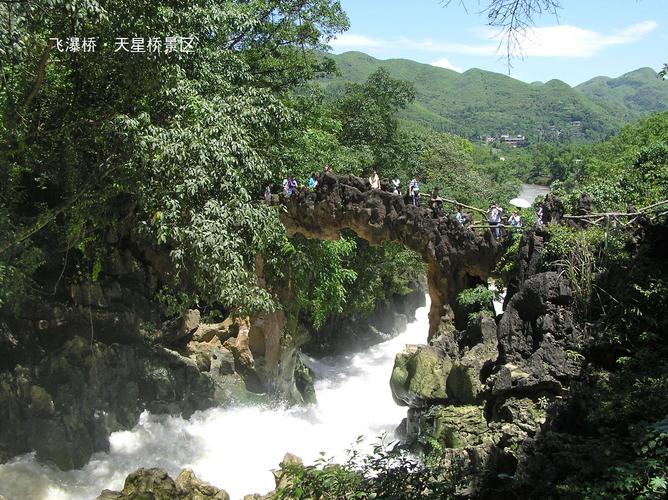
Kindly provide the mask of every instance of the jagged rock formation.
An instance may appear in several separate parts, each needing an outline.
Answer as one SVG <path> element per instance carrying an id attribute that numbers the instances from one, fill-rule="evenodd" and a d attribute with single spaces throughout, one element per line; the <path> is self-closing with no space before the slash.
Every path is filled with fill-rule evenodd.
<path id="1" fill-rule="evenodd" d="M 127 477 L 122 492 L 105 490 L 98 496 L 96 500 L 126 500 L 137 499 L 170 500 L 180 499 L 187 500 L 230 500 L 229 494 L 224 490 L 215 487 L 197 478 L 191 470 L 185 468 L 174 481 L 163 469 L 156 468 L 150 469 L 140 468 Z"/>
<path id="2" fill-rule="evenodd" d="M 555 272 L 538 272 L 544 233 L 529 231 L 524 236 L 520 246 L 520 260 L 515 279 L 518 289 L 511 297 L 499 321 L 481 316 L 462 331 L 442 333 L 431 340 L 430 345 L 410 346 L 396 358 L 391 384 L 396 402 L 409 407 L 408 416 L 399 429 L 408 441 L 430 448 L 437 442 L 443 448 L 442 459 L 447 465 L 456 461 L 471 465 L 478 473 L 472 492 L 484 483 L 487 489 L 492 482 L 499 487 L 499 474 L 521 478 L 526 474 L 527 457 L 531 452 L 533 442 L 553 424 L 550 416 L 558 413 L 572 387 L 578 382 L 584 364 L 586 348 L 583 336 L 574 325 L 572 308 L 573 294 L 566 278 Z"/>
<path id="3" fill-rule="evenodd" d="M 407 205 L 401 196 L 386 191 L 371 189 L 369 181 L 350 175 L 339 175 L 326 172 L 321 175 L 317 189 L 313 191 L 302 189 L 290 198 L 275 195 L 274 202 L 281 207 L 280 216 L 290 235 L 301 234 L 308 238 L 325 240 L 338 239 L 343 230 L 352 230 L 361 238 L 375 245 L 387 240 L 401 243 L 421 255 L 428 268 L 428 289 L 431 300 L 429 339 L 435 337 L 438 331 L 451 329 L 456 319 L 465 324 L 465 320 L 454 317 L 457 307 L 456 296 L 462 290 L 487 280 L 494 268 L 501 251 L 501 246 L 488 231 L 478 233 L 460 226 L 453 217 L 434 219 L 430 208 Z"/>

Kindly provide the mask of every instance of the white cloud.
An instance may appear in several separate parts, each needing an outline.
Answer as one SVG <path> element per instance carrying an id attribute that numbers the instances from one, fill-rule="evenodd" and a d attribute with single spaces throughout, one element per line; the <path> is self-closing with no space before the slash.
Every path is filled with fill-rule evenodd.
<path id="1" fill-rule="evenodd" d="M 636 42 L 656 29 L 658 25 L 657 21 L 649 20 L 634 24 L 610 34 L 603 33 L 570 25 L 561 25 L 533 28 L 518 39 L 519 46 L 514 51 L 518 55 L 538 57 L 591 57 L 607 47 Z M 444 54 L 451 53 L 490 56 L 497 56 L 504 53 L 505 45 L 499 45 L 499 33 L 490 28 L 484 28 L 474 31 L 483 41 L 471 44 L 434 40 L 429 38 L 417 40 L 404 37 L 386 40 L 374 38 L 352 33 L 342 34 L 330 43 L 335 51 L 358 50 L 372 54 L 376 54 L 390 50 L 410 50 Z"/>
<path id="2" fill-rule="evenodd" d="M 453 64 L 446 58 L 442 58 L 435 61 L 430 64 L 434 66 L 452 70 L 460 73 L 464 70 L 463 69 Z"/>
<path id="3" fill-rule="evenodd" d="M 334 49 L 339 50 L 365 50 L 378 48 L 384 46 L 384 42 L 382 40 L 378 40 L 362 35 L 351 33 L 343 33 L 331 42 L 330 43 Z"/>
<path id="4" fill-rule="evenodd" d="M 608 35 L 591 30 L 585 29 L 570 25 L 562 25 L 534 28 L 528 31 L 517 40 L 519 46 L 515 48 L 519 55 L 538 57 L 592 57 L 602 50 L 608 47 L 636 42 L 659 26 L 654 20 L 634 24 L 616 32 Z M 499 34 L 488 30 L 489 37 L 498 39 Z"/>
<path id="5" fill-rule="evenodd" d="M 413 40 L 405 37 L 389 40 L 377 39 L 354 33 L 344 33 L 329 43 L 335 51 L 356 50 L 371 53 L 376 53 L 382 50 L 416 50 L 428 52 L 450 52 L 467 54 L 490 55 L 495 53 L 496 49 L 496 43 L 489 43 L 472 45 L 457 43 L 437 41 L 431 39 Z"/>

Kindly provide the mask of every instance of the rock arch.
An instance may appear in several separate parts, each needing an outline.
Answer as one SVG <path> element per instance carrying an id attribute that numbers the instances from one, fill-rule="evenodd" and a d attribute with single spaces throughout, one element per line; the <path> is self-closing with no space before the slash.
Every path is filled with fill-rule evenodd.
<path id="1" fill-rule="evenodd" d="M 403 197 L 387 191 L 372 189 L 366 180 L 350 175 L 342 175 L 326 172 L 321 175 L 317 189 L 313 191 L 302 189 L 289 198 L 278 196 L 273 198 L 280 206 L 280 217 L 290 235 L 301 234 L 308 238 L 323 240 L 339 239 L 343 230 L 348 229 L 373 245 L 388 241 L 400 243 L 420 254 L 427 265 L 428 290 L 431 299 L 429 340 L 436 337 L 438 333 L 453 329 L 455 324 L 457 307 L 457 294 L 462 290 L 489 278 L 501 253 L 501 245 L 488 231 L 478 232 L 462 227 L 453 217 L 433 218 L 431 209 L 424 207 L 416 207 L 405 203 Z"/>

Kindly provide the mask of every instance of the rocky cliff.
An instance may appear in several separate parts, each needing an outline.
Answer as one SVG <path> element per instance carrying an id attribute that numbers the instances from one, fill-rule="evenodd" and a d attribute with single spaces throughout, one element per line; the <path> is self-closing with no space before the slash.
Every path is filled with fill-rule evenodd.
<path id="1" fill-rule="evenodd" d="M 504 314 L 495 320 L 481 315 L 465 329 L 433 337 L 428 345 L 410 346 L 397 356 L 391 379 L 392 392 L 397 403 L 408 407 L 408 417 L 399 428 L 408 441 L 431 450 L 437 444 L 443 448 L 442 459 L 444 463 L 464 462 L 478 473 L 466 494 L 480 496 L 503 490 L 509 481 L 522 482 L 533 441 L 552 427 L 553 417 L 565 403 L 571 389 L 578 381 L 584 362 L 585 342 L 573 319 L 571 289 L 566 278 L 554 272 L 536 272 L 542 246 L 541 236 L 530 230 L 523 236 L 519 253 L 520 262 L 514 281 L 518 289 L 507 302 Z"/>

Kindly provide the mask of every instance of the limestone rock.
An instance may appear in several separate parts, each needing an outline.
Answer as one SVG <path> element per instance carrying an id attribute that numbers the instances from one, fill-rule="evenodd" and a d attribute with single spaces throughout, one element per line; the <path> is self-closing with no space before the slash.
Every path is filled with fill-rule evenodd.
<path id="1" fill-rule="evenodd" d="M 249 344 L 248 334 L 245 332 L 240 332 L 236 338 L 237 339 L 230 339 L 225 342 L 225 346 L 229 348 L 233 355 L 237 366 L 239 367 L 238 371 L 249 370 L 253 370 L 255 367 L 255 362 Z"/>
<path id="2" fill-rule="evenodd" d="M 215 337 L 219 338 L 221 342 L 225 342 L 229 338 L 237 336 L 240 330 L 247 329 L 249 320 L 246 318 L 235 318 L 229 317 L 219 323 L 215 323 L 211 324 L 201 323 L 193 334 L 193 340 L 199 342 L 208 342 Z"/>
<path id="3" fill-rule="evenodd" d="M 308 238 L 324 240 L 339 239 L 341 232 L 346 229 L 352 230 L 361 238 L 375 245 L 389 240 L 400 243 L 420 254 L 428 266 L 428 285 L 431 301 L 429 338 L 433 338 L 437 333 L 440 320 L 444 316 L 450 320 L 454 319 L 454 310 L 457 306 L 457 294 L 462 290 L 489 278 L 502 251 L 501 245 L 488 231 L 477 232 L 461 226 L 453 218 L 445 217 L 434 220 L 432 212 L 428 207 L 415 207 L 405 202 L 402 196 L 371 188 L 365 180 L 351 175 L 339 175 L 329 172 L 323 172 L 316 191 L 300 190 L 288 199 L 280 195 L 277 200 L 286 208 L 278 213 L 289 234 L 301 234 Z"/>
<path id="4" fill-rule="evenodd" d="M 583 356 L 578 353 L 582 348 L 582 338 L 576 328 L 569 306 L 572 300 L 572 293 L 566 278 L 555 272 L 547 272 L 535 275 L 528 279 L 510 301 L 498 325 L 499 361 L 495 374 L 490 380 L 494 394 L 503 394 L 513 391 L 519 391 L 526 395 L 528 391 L 538 392 L 547 390 L 559 395 L 581 369 Z"/>
<path id="5" fill-rule="evenodd" d="M 461 356 L 455 360 L 447 380 L 447 388 L 448 396 L 459 403 L 470 404 L 478 402 L 481 394 L 485 388 L 484 384 L 486 377 L 490 372 L 498 356 L 498 341 L 496 335 L 497 327 L 495 321 L 491 318 L 479 316 L 475 323 L 471 324 L 465 333 L 464 337 L 467 343 L 473 347 L 466 345 Z"/>
<path id="6" fill-rule="evenodd" d="M 477 446 L 485 444 L 491 444 L 494 440 L 484 416 L 482 407 L 473 405 L 459 406 L 446 406 L 438 405 L 430 408 L 421 415 L 419 423 L 420 431 L 420 440 L 434 439 L 449 448 L 463 448 Z"/>
<path id="7" fill-rule="evenodd" d="M 452 360 L 439 349 L 430 346 L 412 345 L 396 356 L 390 382 L 393 398 L 397 404 L 416 408 L 423 407 L 431 403 L 445 400 L 447 396 L 446 389 L 446 382 L 452 366 Z"/>
<path id="8" fill-rule="evenodd" d="M 291 453 L 286 453 L 279 465 L 279 469 L 273 470 L 272 472 L 274 476 L 277 491 L 278 490 L 290 486 L 291 484 L 289 477 L 287 477 L 284 469 L 290 466 L 303 466 L 303 460 L 299 457 Z"/>
<path id="9" fill-rule="evenodd" d="M 188 469 L 184 469 L 177 477 L 175 483 L 177 488 L 186 498 L 194 500 L 204 500 L 208 499 L 223 500 L 230 500 L 229 494 L 224 490 L 215 487 L 197 478 L 193 472 Z"/>
<path id="10" fill-rule="evenodd" d="M 192 500 L 230 500 L 229 494 L 224 490 L 212 486 L 198 479 L 191 470 L 186 469 L 181 472 L 175 481 L 169 476 L 165 470 L 157 468 L 148 469 L 140 468 L 127 477 L 122 492 L 117 492 L 105 490 L 98 496 L 96 500 L 132 500 L 136 499 L 157 500 L 187 499 Z"/>
<path id="11" fill-rule="evenodd" d="M 10 371 L 0 372 L 0 420 L 2 424 L 0 435 L 0 456 L 7 457 L 36 450 L 38 459 L 50 461 L 63 469 L 79 468 L 85 464 L 93 452 L 108 449 L 108 435 L 112 432 L 133 427 L 144 410 L 160 413 L 191 415 L 194 411 L 232 402 L 232 394 L 242 396 L 231 381 L 215 381 L 207 374 L 199 371 L 194 361 L 161 347 L 92 344 L 89 339 L 75 337 L 63 345 L 61 349 L 44 358 L 41 364 L 32 368 L 17 367 Z M 237 383 L 244 392 L 243 383 L 239 378 Z"/>

